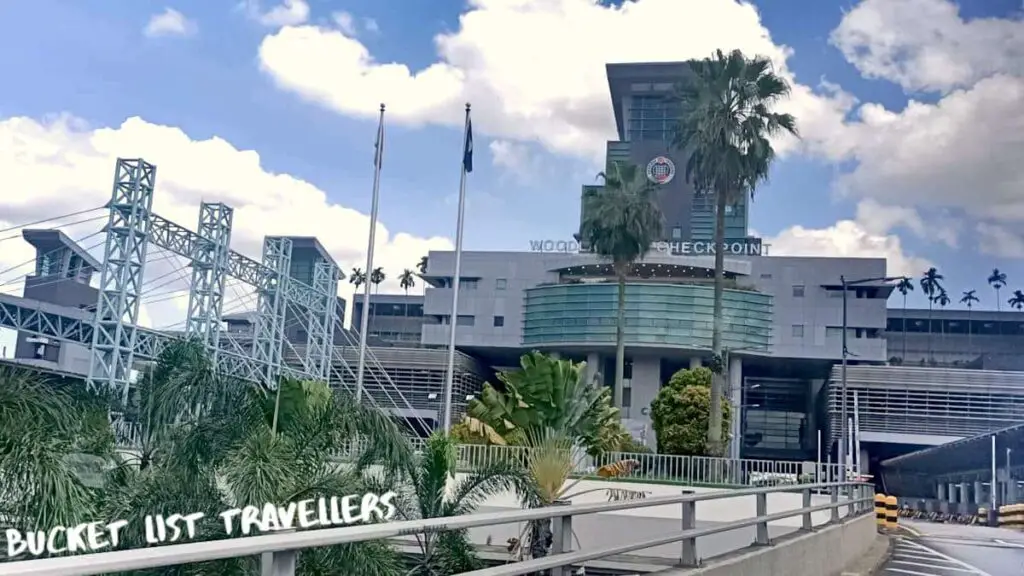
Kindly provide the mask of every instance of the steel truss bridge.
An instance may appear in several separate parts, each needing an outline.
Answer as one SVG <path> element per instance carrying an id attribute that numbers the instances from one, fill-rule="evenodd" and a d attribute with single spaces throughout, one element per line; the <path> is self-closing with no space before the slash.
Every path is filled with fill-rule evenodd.
<path id="1" fill-rule="evenodd" d="M 210 351 L 218 372 L 275 389 L 281 377 L 322 380 L 346 387 L 355 379 L 355 370 L 335 347 L 335 332 L 342 334 L 348 346 L 355 344 L 347 331 L 337 329 L 342 321 L 336 309 L 340 272 L 334 263 L 322 260 L 315 263 L 312 287 L 290 277 L 292 241 L 283 237 L 265 237 L 261 263 L 230 249 L 234 209 L 222 203 L 201 203 L 197 233 L 152 212 L 157 167 L 141 159 L 117 159 L 112 195 L 109 202 L 98 296 L 95 312 L 0 294 L 0 327 L 90 348 L 90 361 L 87 382 L 90 389 L 111 388 L 127 400 L 132 370 L 139 361 L 153 361 L 170 342 L 185 337 L 200 340 Z M 165 332 L 138 326 L 148 250 L 152 245 L 184 259 L 192 270 L 184 332 Z M 227 276 L 256 288 L 257 302 L 252 334 L 240 339 L 225 332 L 222 317 Z M 369 349 L 366 376 L 386 396 L 387 408 L 415 412 Z M 284 336 L 291 322 L 302 322 L 308 339 L 298 350 Z"/>

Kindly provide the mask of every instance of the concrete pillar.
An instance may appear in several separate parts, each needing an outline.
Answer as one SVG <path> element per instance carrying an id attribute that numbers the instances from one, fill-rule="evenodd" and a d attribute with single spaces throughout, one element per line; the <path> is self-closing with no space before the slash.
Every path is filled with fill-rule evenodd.
<path id="1" fill-rule="evenodd" d="M 1006 486 L 1006 504 L 1013 504 L 1018 502 L 1019 492 L 1017 483 L 1015 479 L 1010 479 Z"/>
<path id="2" fill-rule="evenodd" d="M 729 457 L 735 459 L 741 458 L 742 441 L 741 434 L 743 410 L 742 369 L 742 358 L 734 355 L 729 355 L 728 380 L 729 400 L 732 406 L 730 426 Z"/>
<path id="3" fill-rule="evenodd" d="M 969 514 L 971 505 L 973 501 L 970 494 L 971 488 L 971 484 L 965 481 L 960 483 L 960 489 L 959 512 L 962 514 Z"/>
<path id="4" fill-rule="evenodd" d="M 937 494 L 936 499 L 942 501 L 947 501 L 947 486 L 943 483 L 939 483 L 937 487 Z"/>
<path id="5" fill-rule="evenodd" d="M 587 362 L 585 373 L 586 382 L 588 383 L 592 382 L 600 370 L 600 356 L 597 352 L 592 352 L 587 355 L 586 363 Z"/>
<path id="6" fill-rule="evenodd" d="M 978 505 L 984 505 L 986 501 L 985 496 L 985 492 L 983 484 L 981 481 L 974 481 L 974 503 Z"/>
<path id="7" fill-rule="evenodd" d="M 689 368 L 692 369 L 698 368 L 702 366 L 702 359 L 699 357 L 691 357 L 689 363 Z"/>
<path id="8" fill-rule="evenodd" d="M 958 486 L 953 483 L 949 483 L 947 487 L 948 500 L 951 504 L 955 504 L 958 500 L 958 493 L 957 495 Z"/>

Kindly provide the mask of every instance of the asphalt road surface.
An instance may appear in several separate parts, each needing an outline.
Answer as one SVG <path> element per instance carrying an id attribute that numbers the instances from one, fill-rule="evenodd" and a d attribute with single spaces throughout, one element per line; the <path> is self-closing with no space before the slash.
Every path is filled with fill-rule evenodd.
<path id="1" fill-rule="evenodd" d="M 1024 533 L 1003 529 L 987 527 L 921 523 L 905 523 L 916 535 L 902 540 L 897 544 L 892 556 L 878 573 L 883 576 L 1014 576 L 1024 574 Z"/>

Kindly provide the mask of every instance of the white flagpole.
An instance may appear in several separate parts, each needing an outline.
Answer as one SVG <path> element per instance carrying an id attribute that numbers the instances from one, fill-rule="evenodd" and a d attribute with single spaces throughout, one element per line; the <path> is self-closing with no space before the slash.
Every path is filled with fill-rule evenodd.
<path id="1" fill-rule="evenodd" d="M 385 106 L 382 102 L 380 109 L 379 124 L 375 148 L 372 199 L 369 228 L 367 256 L 365 272 L 366 277 L 360 321 L 360 336 L 355 399 L 357 403 L 361 402 L 364 387 L 365 361 L 367 349 L 368 321 L 370 314 L 371 283 L 368 279 L 372 273 L 374 262 L 375 232 L 378 218 L 379 200 L 379 188 L 385 139 L 384 118 Z"/>
<path id="2" fill-rule="evenodd" d="M 455 248 L 455 261 L 452 288 L 452 306 L 449 321 L 450 330 L 446 377 L 444 392 L 443 430 L 447 434 L 451 427 L 452 403 L 457 323 L 464 221 L 467 173 L 473 169 L 471 165 L 473 149 L 470 114 L 470 104 L 466 103 L 465 120 L 463 158 L 460 180 L 457 224 Z"/>

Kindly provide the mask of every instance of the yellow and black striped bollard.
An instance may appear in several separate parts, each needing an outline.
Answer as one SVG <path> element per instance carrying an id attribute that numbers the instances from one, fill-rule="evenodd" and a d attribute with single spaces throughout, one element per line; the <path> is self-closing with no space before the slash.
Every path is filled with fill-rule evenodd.
<path id="1" fill-rule="evenodd" d="M 894 496 L 887 496 L 885 499 L 885 525 L 887 530 L 892 531 L 896 531 L 898 526 L 898 517 L 899 513 L 898 506 L 898 499 Z"/>
<path id="2" fill-rule="evenodd" d="M 886 496 L 883 494 L 876 494 L 874 497 L 874 505 L 877 525 L 880 529 L 884 529 L 886 524 Z"/>

